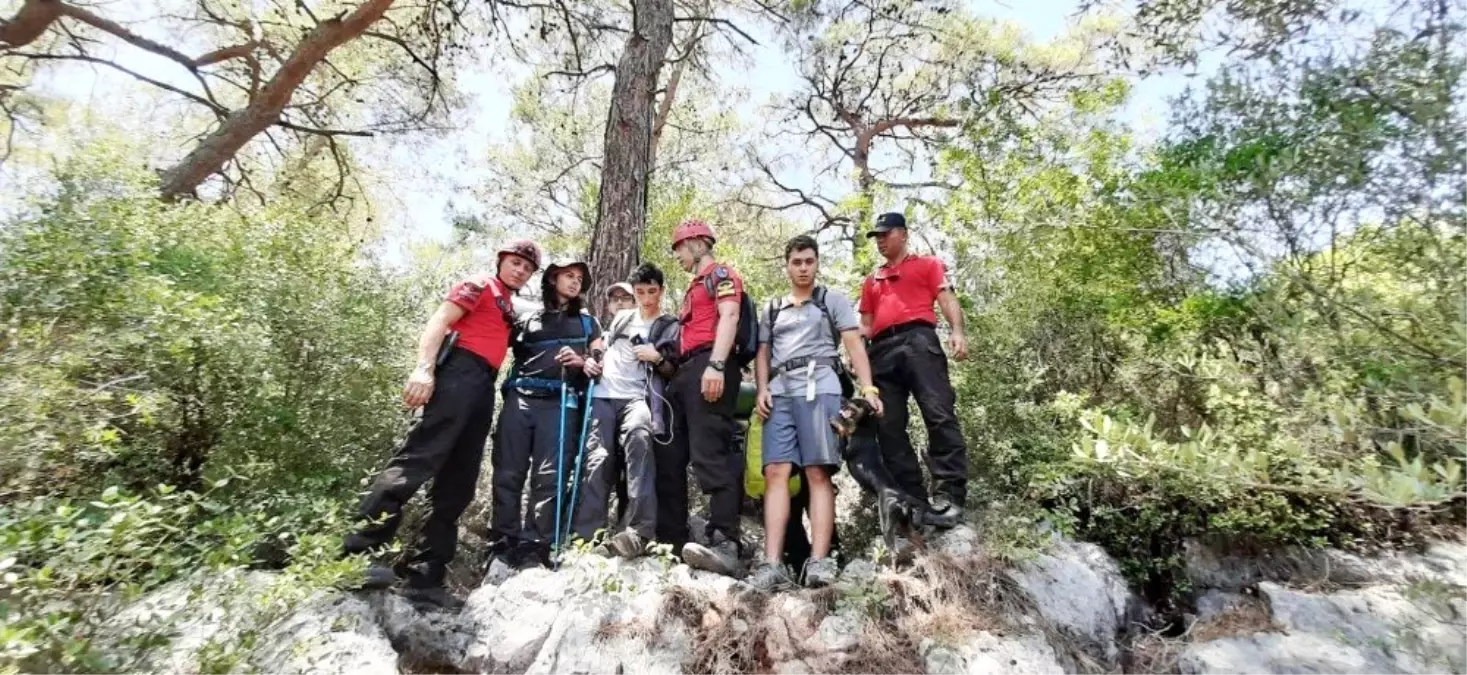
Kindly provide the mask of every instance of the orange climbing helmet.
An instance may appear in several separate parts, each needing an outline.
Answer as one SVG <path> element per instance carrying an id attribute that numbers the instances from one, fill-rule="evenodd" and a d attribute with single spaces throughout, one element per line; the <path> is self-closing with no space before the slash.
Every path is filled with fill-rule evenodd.
<path id="1" fill-rule="evenodd" d="M 710 244 L 717 242 L 712 229 L 706 222 L 694 218 L 683 222 L 676 227 L 673 233 L 671 249 L 675 250 L 683 241 L 695 238 L 706 238 Z"/>
<path id="2" fill-rule="evenodd" d="M 499 248 L 497 253 L 500 260 L 506 255 L 514 255 L 529 261 L 537 271 L 541 266 L 541 256 L 538 246 L 532 241 L 528 239 L 520 239 L 511 241 Z"/>

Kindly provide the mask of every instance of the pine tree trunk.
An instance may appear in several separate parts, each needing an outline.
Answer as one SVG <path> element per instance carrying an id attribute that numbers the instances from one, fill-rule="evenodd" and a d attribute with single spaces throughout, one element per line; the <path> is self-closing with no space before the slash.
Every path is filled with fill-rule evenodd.
<path id="1" fill-rule="evenodd" d="M 652 168 L 655 101 L 659 74 L 672 40 L 674 9 L 672 0 L 633 0 L 633 28 L 615 70 L 615 80 L 605 136 L 597 218 L 589 245 L 587 259 L 592 272 L 589 296 L 596 316 L 602 316 L 605 308 L 604 289 L 624 279 L 639 262 L 647 218 L 647 192 Z"/>

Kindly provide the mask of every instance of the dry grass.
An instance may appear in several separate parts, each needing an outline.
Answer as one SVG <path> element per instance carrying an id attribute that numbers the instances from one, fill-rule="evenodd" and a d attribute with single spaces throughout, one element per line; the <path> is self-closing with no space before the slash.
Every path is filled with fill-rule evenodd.
<path id="1" fill-rule="evenodd" d="M 1282 630 L 1272 619 L 1266 605 L 1261 598 L 1250 597 L 1242 604 L 1223 612 L 1207 621 L 1195 623 L 1187 633 L 1193 641 L 1202 642 L 1227 637 L 1253 634 L 1259 632 L 1276 632 Z"/>
<path id="2" fill-rule="evenodd" d="M 706 612 L 694 634 L 693 651 L 689 671 L 699 673 L 753 673 L 766 671 L 769 664 L 766 652 L 767 625 L 764 620 L 764 611 L 767 597 L 762 594 L 746 594 L 731 597 L 720 606 L 713 607 L 711 613 Z"/>
<path id="3" fill-rule="evenodd" d="M 919 655 L 918 646 L 907 633 L 890 624 L 868 620 L 863 623 L 860 639 L 836 672 L 847 674 L 892 674 L 925 672 L 925 665 Z"/>
<path id="4" fill-rule="evenodd" d="M 1178 672 L 1180 655 L 1188 644 L 1184 639 L 1164 636 L 1159 632 L 1142 635 L 1133 641 L 1125 660 L 1125 672 L 1145 674 L 1170 674 Z"/>
<path id="5" fill-rule="evenodd" d="M 657 626 L 653 623 L 641 618 L 622 620 L 612 620 L 608 616 L 597 628 L 594 634 L 594 642 L 604 642 L 620 638 L 649 642 L 655 638 L 659 633 Z"/>

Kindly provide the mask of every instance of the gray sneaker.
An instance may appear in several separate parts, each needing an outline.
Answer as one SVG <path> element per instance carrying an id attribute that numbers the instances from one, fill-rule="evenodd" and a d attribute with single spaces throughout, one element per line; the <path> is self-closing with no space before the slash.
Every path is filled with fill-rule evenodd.
<path id="1" fill-rule="evenodd" d="M 709 547 L 690 542 L 684 545 L 681 558 L 692 568 L 732 577 L 738 576 L 739 558 L 737 544 L 718 531 L 711 539 Z"/>
<path id="2" fill-rule="evenodd" d="M 757 564 L 745 581 L 756 590 L 761 592 L 770 593 L 791 588 L 796 584 L 788 568 L 784 565 L 765 561 Z"/>
<path id="3" fill-rule="evenodd" d="M 647 550 L 647 542 L 643 537 L 633 530 L 624 530 L 611 538 L 607 543 L 608 548 L 616 555 L 628 560 L 636 558 L 645 554 Z"/>
<path id="4" fill-rule="evenodd" d="M 837 562 L 832 557 L 818 558 L 808 558 L 804 566 L 803 575 L 804 585 L 810 588 L 821 588 L 834 584 L 839 576 L 839 568 Z"/>

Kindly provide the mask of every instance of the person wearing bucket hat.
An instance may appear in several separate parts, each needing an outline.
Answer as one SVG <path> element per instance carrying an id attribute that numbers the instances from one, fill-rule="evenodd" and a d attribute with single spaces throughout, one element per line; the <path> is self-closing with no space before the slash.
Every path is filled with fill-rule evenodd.
<path id="1" fill-rule="evenodd" d="M 532 240 L 516 240 L 498 249 L 495 272 L 475 275 L 454 285 L 424 328 L 419 341 L 417 363 L 405 387 L 404 402 L 408 408 L 422 408 L 422 413 L 393 457 L 374 481 L 359 506 L 360 528 L 345 537 L 342 553 L 382 556 L 399 528 L 404 506 L 429 479 L 434 480 L 429 512 L 418 538 L 401 565 L 393 566 L 379 559 L 369 567 L 363 588 L 387 588 L 405 576 L 404 596 L 443 606 L 454 606 L 458 602 L 443 586 L 447 566 L 453 559 L 457 544 L 457 521 L 474 496 L 495 403 L 493 386 L 506 354 L 515 317 L 511 296 L 523 287 L 540 265 L 540 251 Z"/>
<path id="2" fill-rule="evenodd" d="M 569 461 L 574 461 L 589 378 L 599 375 L 599 367 L 590 356 L 602 347 L 600 324 L 586 312 L 582 291 L 589 279 L 589 267 L 582 261 L 558 261 L 545 268 L 541 282 L 543 309 L 520 316 L 513 329 L 510 342 L 515 362 L 503 385 L 504 402 L 495 432 L 491 461 L 493 469 L 490 535 L 491 563 L 497 558 L 514 568 L 550 563 L 551 544 L 557 540 L 557 497 L 563 507 L 564 471 Z M 528 513 L 521 513 L 528 479 Z"/>
<path id="3" fill-rule="evenodd" d="M 915 398 L 928 432 L 927 462 L 934 487 L 928 523 L 952 527 L 962 520 L 967 491 L 968 459 L 964 440 L 956 413 L 955 393 L 949 379 L 947 358 L 936 330 L 935 302 L 941 309 L 950 329 L 948 348 L 957 359 L 967 358 L 967 347 L 961 310 L 944 265 L 937 257 L 909 253 L 907 223 L 902 213 L 883 213 L 867 236 L 873 238 L 886 262 L 863 281 L 859 306 L 863 332 L 869 340 L 869 352 L 875 386 L 879 389 L 885 412 L 878 422 L 881 451 L 888 469 L 904 492 L 927 498 L 922 468 L 911 445 L 908 430 L 908 396 Z"/>

